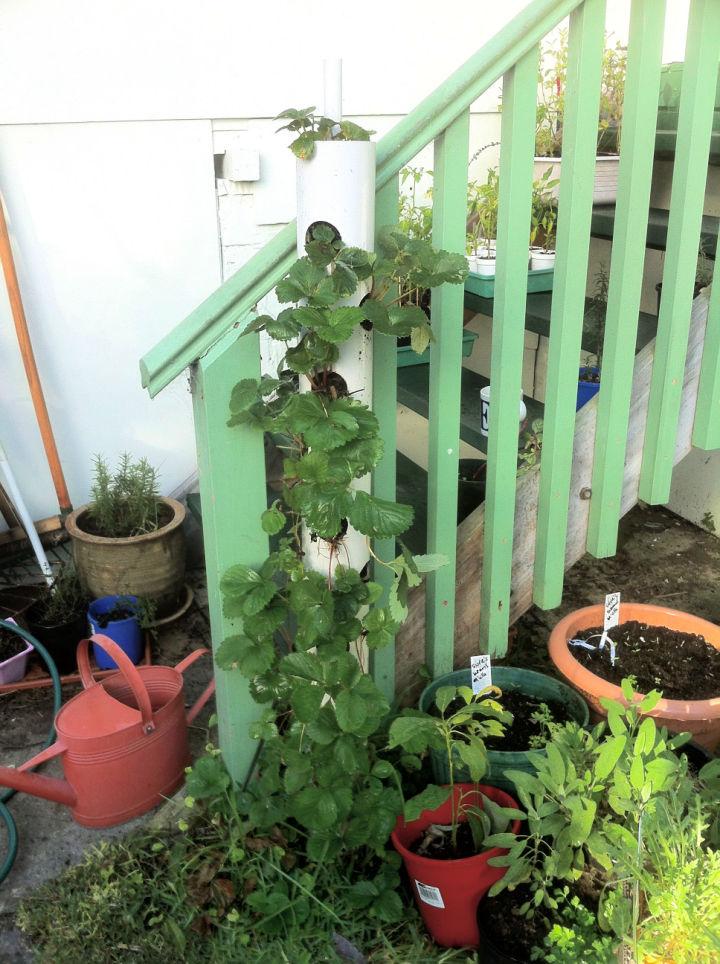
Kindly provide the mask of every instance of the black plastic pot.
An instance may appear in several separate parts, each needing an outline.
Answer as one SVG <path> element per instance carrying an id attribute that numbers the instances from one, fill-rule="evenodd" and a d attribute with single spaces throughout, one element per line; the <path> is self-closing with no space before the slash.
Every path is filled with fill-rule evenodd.
<path id="1" fill-rule="evenodd" d="M 485 501 L 487 461 L 478 459 L 459 459 L 458 501 L 457 520 L 458 524 L 480 505 Z"/>
<path id="2" fill-rule="evenodd" d="M 77 643 L 88 635 L 88 628 L 87 619 L 84 613 L 80 613 L 70 621 L 54 626 L 43 625 L 39 620 L 36 604 L 26 611 L 25 617 L 30 633 L 44 645 L 52 657 L 61 676 L 77 672 L 76 655 Z"/>

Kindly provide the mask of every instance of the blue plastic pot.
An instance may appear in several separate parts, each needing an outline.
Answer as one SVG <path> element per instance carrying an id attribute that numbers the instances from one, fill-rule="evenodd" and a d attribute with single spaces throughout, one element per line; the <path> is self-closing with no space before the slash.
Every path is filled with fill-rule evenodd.
<path id="1" fill-rule="evenodd" d="M 135 665 L 141 661 L 143 651 L 142 634 L 138 616 L 134 615 L 124 619 L 111 621 L 103 629 L 97 620 L 119 605 L 129 609 L 137 606 L 138 600 L 135 596 L 112 595 L 100 598 L 91 603 L 88 610 L 88 617 L 93 634 L 106 635 L 119 645 Z M 118 664 L 101 649 L 93 644 L 95 662 L 100 669 L 116 669 Z"/>
<path id="2" fill-rule="evenodd" d="M 578 384 L 576 407 L 577 412 L 600 391 L 600 382 L 592 382 L 579 379 Z M 581 367 L 579 371 L 580 377 L 589 373 L 595 375 L 599 375 L 599 368 L 595 367 Z"/>

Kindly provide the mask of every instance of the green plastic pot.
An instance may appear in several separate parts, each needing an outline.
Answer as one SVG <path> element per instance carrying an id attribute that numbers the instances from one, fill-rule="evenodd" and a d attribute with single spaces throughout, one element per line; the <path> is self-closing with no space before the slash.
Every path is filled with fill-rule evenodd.
<path id="1" fill-rule="evenodd" d="M 563 682 L 537 672 L 519 668 L 502 666 L 492 668 L 493 683 L 503 691 L 518 690 L 541 701 L 549 699 L 565 704 L 571 719 L 584 727 L 589 724 L 589 710 L 586 702 L 578 693 Z M 498 750 L 488 750 L 489 768 L 483 778 L 483 782 L 513 793 L 516 787 L 504 774 L 509 770 L 520 770 L 533 774 L 537 772 L 530 758 L 530 753 L 539 751 L 523 751 L 505 752 Z M 435 680 L 422 691 L 419 704 L 420 709 L 427 712 L 440 686 L 471 686 L 470 669 L 454 671 Z M 439 784 L 448 784 L 450 778 L 446 754 L 438 750 L 431 750 L 431 763 L 434 779 Z M 454 778 L 456 782 L 470 782 L 470 775 L 466 766 L 457 757 L 454 768 Z"/>

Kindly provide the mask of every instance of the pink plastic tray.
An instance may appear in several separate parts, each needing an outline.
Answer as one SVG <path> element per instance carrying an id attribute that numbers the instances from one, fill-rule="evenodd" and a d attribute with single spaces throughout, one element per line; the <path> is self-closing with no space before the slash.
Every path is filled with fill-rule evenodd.
<path id="1" fill-rule="evenodd" d="M 30 654 L 35 648 L 24 640 L 27 648 L 22 652 L 0 663 L 0 685 L 4 685 L 14 683 L 23 679 L 26 672 L 28 659 Z M 8 619 L 7 622 L 15 623 L 14 619 Z"/>

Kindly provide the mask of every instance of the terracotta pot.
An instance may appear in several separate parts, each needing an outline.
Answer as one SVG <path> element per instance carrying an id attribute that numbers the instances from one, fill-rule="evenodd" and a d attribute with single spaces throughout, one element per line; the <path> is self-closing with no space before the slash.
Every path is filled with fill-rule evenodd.
<path id="1" fill-rule="evenodd" d="M 549 642 L 549 655 L 559 672 L 588 702 L 597 715 L 607 716 L 599 701 L 603 696 L 626 703 L 622 696 L 620 687 L 601 678 L 582 665 L 570 651 L 566 643 L 584 629 L 603 624 L 604 606 L 597 605 L 577 610 L 560 621 L 552 631 Z M 720 692 L 715 698 L 702 700 L 678 700 L 662 699 L 650 714 L 658 723 L 673 732 L 691 732 L 696 743 L 713 752 L 720 743 Z M 720 649 L 720 627 L 688 613 L 646 604 L 620 603 L 620 623 L 635 620 L 651 625 L 664 626 L 674 630 L 702 635 L 713 648 Z"/>
<path id="2" fill-rule="evenodd" d="M 75 565 L 83 587 L 95 598 L 113 595 L 133 595 L 153 600 L 157 606 L 156 616 L 162 618 L 177 609 L 184 585 L 185 573 L 185 540 L 182 526 L 186 512 L 184 505 L 173 499 L 162 497 L 161 501 L 172 513 L 170 520 L 156 531 L 142 535 L 122 538 L 108 538 L 85 531 L 90 507 L 85 505 L 71 513 L 66 520 L 66 529 L 72 540 Z"/>
<path id="3" fill-rule="evenodd" d="M 493 884 L 505 874 L 506 868 L 491 867 L 487 861 L 492 857 L 503 855 L 508 851 L 498 848 L 489 849 L 471 857 L 443 860 L 421 856 L 408 849 L 409 845 L 418 838 L 427 827 L 434 823 L 445 825 L 451 822 L 451 802 L 449 798 L 444 804 L 433 810 L 425 810 L 418 820 L 407 823 L 400 816 L 391 837 L 394 847 L 402 856 L 423 921 L 436 943 L 448 947 L 462 947 L 477 946 L 480 940 L 477 918 L 478 903 Z M 507 793 L 494 787 L 465 783 L 455 785 L 454 790 L 456 802 L 462 793 L 466 805 L 482 806 L 481 793 L 501 806 L 516 808 L 517 804 Z M 517 833 L 520 827 L 520 820 L 515 820 L 511 831 Z"/>

